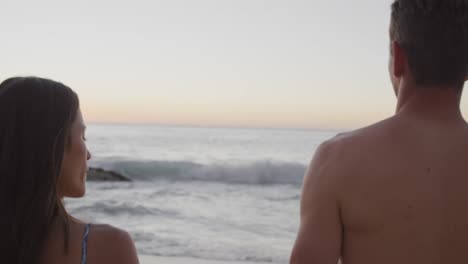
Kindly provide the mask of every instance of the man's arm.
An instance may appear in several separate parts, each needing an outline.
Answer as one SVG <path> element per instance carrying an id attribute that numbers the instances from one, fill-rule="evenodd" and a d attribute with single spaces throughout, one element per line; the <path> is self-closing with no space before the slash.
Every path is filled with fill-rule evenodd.
<path id="1" fill-rule="evenodd" d="M 342 225 L 340 217 L 340 210 L 338 200 L 338 175 L 341 170 L 337 155 L 338 155 L 335 143 L 324 143 L 318 148 L 314 157 L 306 173 L 304 180 L 301 201 L 301 221 L 300 228 L 296 242 L 293 249 L 290 261 L 291 264 L 337 264 L 341 254 L 342 236 Z"/>

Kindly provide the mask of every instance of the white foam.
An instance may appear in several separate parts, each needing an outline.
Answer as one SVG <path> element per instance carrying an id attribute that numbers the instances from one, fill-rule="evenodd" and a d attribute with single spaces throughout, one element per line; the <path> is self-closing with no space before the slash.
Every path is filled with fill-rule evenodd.
<path id="1" fill-rule="evenodd" d="M 194 258 L 172 257 L 164 257 L 145 255 L 139 255 L 140 264 L 158 264 L 162 263 L 167 264 L 256 264 L 269 263 L 267 262 L 257 262 L 241 261 L 243 262 L 237 261 L 228 261 L 214 260 L 198 259 Z"/>
<path id="2" fill-rule="evenodd" d="M 245 164 L 236 164 L 222 163 L 206 165 L 188 161 L 143 161 L 121 160 L 99 160 L 90 165 L 115 171 L 137 181 L 159 180 L 184 181 L 209 181 L 230 183 L 263 185 L 266 184 L 291 184 L 298 185 L 302 183 L 303 176 L 307 167 L 298 163 L 265 161 L 261 161 Z"/>

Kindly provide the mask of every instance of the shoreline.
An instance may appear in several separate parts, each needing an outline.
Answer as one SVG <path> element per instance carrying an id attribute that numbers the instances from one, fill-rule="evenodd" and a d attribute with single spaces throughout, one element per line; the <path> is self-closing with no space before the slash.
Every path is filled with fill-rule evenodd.
<path id="1" fill-rule="evenodd" d="M 194 258 L 180 257 L 166 257 L 146 255 L 138 255 L 140 264 L 157 264 L 161 263 L 168 264 L 272 264 L 272 262 L 263 262 L 243 261 L 239 261 L 217 260 L 211 260 Z"/>

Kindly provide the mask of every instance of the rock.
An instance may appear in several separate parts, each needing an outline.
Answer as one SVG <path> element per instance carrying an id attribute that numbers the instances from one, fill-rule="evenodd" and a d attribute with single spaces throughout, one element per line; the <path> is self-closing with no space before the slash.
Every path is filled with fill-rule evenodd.
<path id="1" fill-rule="evenodd" d="M 87 176 L 87 180 L 90 181 L 124 181 L 129 182 L 132 180 L 118 173 L 112 171 L 108 171 L 100 168 L 89 168 Z"/>

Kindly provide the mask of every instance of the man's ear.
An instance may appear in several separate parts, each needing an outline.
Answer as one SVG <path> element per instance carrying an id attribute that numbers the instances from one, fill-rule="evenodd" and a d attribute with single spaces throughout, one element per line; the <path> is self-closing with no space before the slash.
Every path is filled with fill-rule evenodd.
<path id="1" fill-rule="evenodd" d="M 392 67 L 393 67 L 392 71 L 394 76 L 397 77 L 401 77 L 405 71 L 406 66 L 407 64 L 407 60 L 406 55 L 404 51 L 398 42 L 394 41 L 392 41 L 391 48 L 392 49 L 393 63 Z"/>

